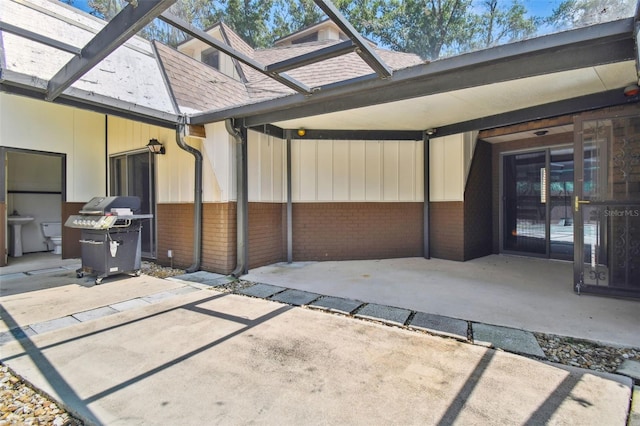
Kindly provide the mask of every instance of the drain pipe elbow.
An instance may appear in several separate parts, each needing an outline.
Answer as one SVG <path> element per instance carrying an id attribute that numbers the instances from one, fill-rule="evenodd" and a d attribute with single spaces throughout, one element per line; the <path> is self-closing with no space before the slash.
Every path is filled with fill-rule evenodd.
<path id="1" fill-rule="evenodd" d="M 237 206 L 236 210 L 237 234 L 237 255 L 236 266 L 231 275 L 237 278 L 246 273 L 247 265 L 245 241 L 246 232 L 245 220 L 247 207 L 245 202 L 246 194 L 244 194 L 243 170 L 244 166 L 243 150 L 243 138 L 239 129 L 235 128 L 230 118 L 225 121 L 225 127 L 228 133 L 233 137 L 237 148 L 236 153 L 237 187 Z"/>
<path id="2" fill-rule="evenodd" d="M 176 141 L 179 147 L 194 156 L 195 164 L 194 217 L 194 225 L 193 264 L 186 269 L 186 273 L 192 273 L 200 270 L 201 266 L 202 248 L 202 169 L 203 157 L 200 151 L 187 144 L 182 136 L 184 132 L 185 125 L 183 121 L 176 128 Z"/>

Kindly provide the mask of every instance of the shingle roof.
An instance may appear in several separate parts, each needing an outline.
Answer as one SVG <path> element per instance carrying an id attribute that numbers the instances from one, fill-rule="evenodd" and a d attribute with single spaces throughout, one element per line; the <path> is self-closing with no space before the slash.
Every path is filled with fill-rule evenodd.
<path id="1" fill-rule="evenodd" d="M 244 84 L 224 76 L 215 70 L 192 59 L 185 55 L 176 56 L 169 53 L 170 47 L 164 46 L 161 52 L 161 59 L 170 76 L 170 81 L 180 105 L 202 110 L 220 109 L 263 100 L 276 98 L 294 93 L 290 88 L 244 64 L 240 64 L 245 80 Z M 287 71 L 288 75 L 310 87 L 316 87 L 349 79 L 367 75 L 373 72 L 369 66 L 355 52 Z M 236 33 L 223 23 L 219 23 L 230 46 L 264 65 L 270 64 L 309 53 L 341 41 L 325 41 L 304 43 L 258 50 L 253 49 L 239 37 Z M 376 52 L 387 65 L 395 70 L 417 65 L 424 61 L 416 55 L 375 48 Z M 224 81 L 225 85 L 212 86 L 211 80 Z M 218 98 L 224 93 L 223 99 Z"/>
<path id="2" fill-rule="evenodd" d="M 205 111 L 219 109 L 247 103 L 251 100 L 243 83 L 225 75 L 217 70 L 169 47 L 156 41 L 154 43 L 176 100 L 182 112 L 190 112 L 189 110 Z"/>
<path id="3" fill-rule="evenodd" d="M 354 52 L 287 71 L 288 75 L 310 87 L 315 87 L 363 76 L 373 73 L 372 69 Z M 340 42 L 339 40 L 304 43 L 281 47 L 259 50 L 255 51 L 254 58 L 260 63 L 267 65 L 308 53 Z M 292 90 L 251 69 L 247 74 L 247 88 L 251 96 L 264 98 L 293 93 Z M 417 65 L 423 62 L 419 56 L 411 54 L 396 52 L 375 48 L 376 52 L 386 64 L 395 70 Z"/>

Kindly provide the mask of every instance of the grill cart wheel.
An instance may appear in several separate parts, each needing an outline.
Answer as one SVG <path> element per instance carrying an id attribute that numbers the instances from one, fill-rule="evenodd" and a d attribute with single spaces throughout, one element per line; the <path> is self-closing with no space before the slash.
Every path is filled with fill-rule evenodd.
<path id="1" fill-rule="evenodd" d="M 97 278 L 96 277 L 95 284 L 96 285 L 100 285 L 102 282 L 103 278 L 101 277 Z"/>
<path id="2" fill-rule="evenodd" d="M 84 276 L 84 272 L 82 270 L 78 270 L 77 272 L 76 270 L 76 274 L 77 278 L 83 278 Z"/>
<path id="3" fill-rule="evenodd" d="M 135 272 L 135 276 L 137 277 L 141 276 L 142 272 L 141 270 L 136 270 Z"/>

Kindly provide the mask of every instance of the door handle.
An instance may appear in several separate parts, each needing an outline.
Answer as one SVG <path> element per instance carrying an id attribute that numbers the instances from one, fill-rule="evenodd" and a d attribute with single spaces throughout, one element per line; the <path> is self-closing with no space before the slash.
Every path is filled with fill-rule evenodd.
<path id="1" fill-rule="evenodd" d="M 578 212 L 579 210 L 580 204 L 588 204 L 591 202 L 588 200 L 580 200 L 578 196 L 575 196 L 574 206 L 575 212 Z"/>

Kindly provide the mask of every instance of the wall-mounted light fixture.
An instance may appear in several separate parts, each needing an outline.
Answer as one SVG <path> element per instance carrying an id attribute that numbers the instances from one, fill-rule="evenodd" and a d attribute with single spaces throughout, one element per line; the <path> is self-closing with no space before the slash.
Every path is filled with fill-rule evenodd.
<path id="1" fill-rule="evenodd" d="M 152 154 L 165 154 L 165 148 L 157 139 L 153 138 L 154 139 L 150 139 L 149 143 L 146 146 Z"/>
<path id="2" fill-rule="evenodd" d="M 306 134 L 306 130 L 303 128 L 299 128 L 297 131 L 297 135 L 300 137 L 304 137 Z"/>

